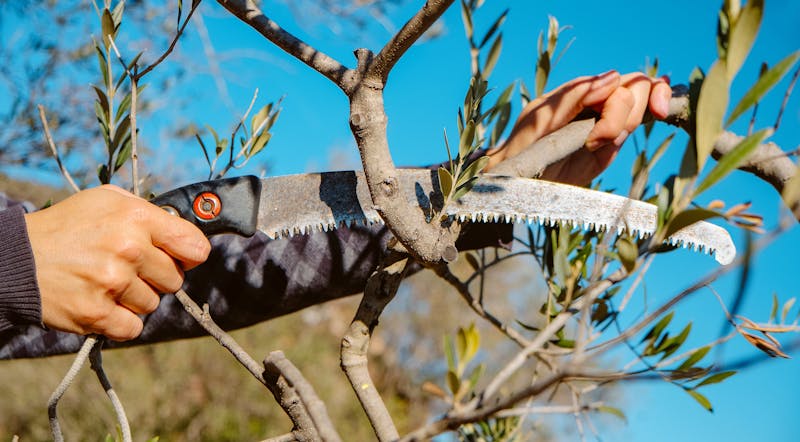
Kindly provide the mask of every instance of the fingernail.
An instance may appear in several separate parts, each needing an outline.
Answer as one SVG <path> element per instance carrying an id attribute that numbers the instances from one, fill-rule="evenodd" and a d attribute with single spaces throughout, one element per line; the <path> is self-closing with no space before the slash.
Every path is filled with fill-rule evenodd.
<path id="1" fill-rule="evenodd" d="M 618 147 L 620 147 L 628 137 L 629 133 L 628 131 L 623 129 L 618 136 L 614 139 L 613 144 Z"/>
<path id="2" fill-rule="evenodd" d="M 664 97 L 660 97 L 657 102 L 658 109 L 658 113 L 662 116 L 666 117 L 669 113 L 669 101 L 668 99 Z"/>
<path id="3" fill-rule="evenodd" d="M 596 90 L 606 86 L 614 80 L 616 72 L 615 70 L 611 70 L 604 73 L 598 75 L 593 79 L 591 87 L 592 90 Z"/>

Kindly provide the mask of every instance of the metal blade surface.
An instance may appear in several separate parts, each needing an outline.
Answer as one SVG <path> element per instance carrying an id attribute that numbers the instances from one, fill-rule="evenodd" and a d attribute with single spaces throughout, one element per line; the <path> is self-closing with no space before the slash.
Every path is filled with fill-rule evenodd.
<path id="1" fill-rule="evenodd" d="M 548 181 L 485 174 L 480 177 L 471 191 L 458 201 L 449 203 L 446 213 L 462 221 L 489 222 L 535 222 L 551 225 L 559 224 L 620 233 L 626 231 L 635 236 L 644 237 L 654 234 L 657 224 L 657 209 L 654 205 L 616 195 Z M 357 223 L 383 223 L 373 205 L 363 172 L 343 171 L 282 176 L 263 179 L 257 227 L 270 237 L 275 238 L 328 230 Z M 723 265 L 733 262 L 736 250 L 728 232 L 721 227 L 707 222 L 697 222 L 675 233 L 667 240 L 670 244 L 711 254 Z M 417 212 L 412 216 L 431 216 L 433 210 L 440 210 L 441 204 L 436 171 L 424 169 L 402 169 L 397 171 L 402 195 Z"/>

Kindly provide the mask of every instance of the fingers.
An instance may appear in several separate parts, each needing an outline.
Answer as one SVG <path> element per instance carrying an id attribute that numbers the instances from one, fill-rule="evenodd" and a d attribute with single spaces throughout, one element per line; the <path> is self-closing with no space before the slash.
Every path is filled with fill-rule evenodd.
<path id="1" fill-rule="evenodd" d="M 601 116 L 587 139 L 586 147 L 591 150 L 595 150 L 606 145 L 621 146 L 629 134 L 635 130 L 641 123 L 648 108 L 656 118 L 665 118 L 668 114 L 671 89 L 665 77 L 657 79 L 650 78 L 642 73 L 634 73 L 625 75 L 620 78 L 620 86 L 595 106 L 600 110 Z"/>
<path id="2" fill-rule="evenodd" d="M 530 102 L 522 111 L 514 126 L 508 139 L 502 147 L 489 152 L 490 158 L 489 169 L 506 158 L 512 157 L 516 155 L 538 139 L 562 127 L 567 124 L 586 108 L 601 104 L 619 87 L 620 75 L 615 71 L 609 71 L 600 75 L 580 77 L 566 83 L 549 93 Z"/>
<path id="3" fill-rule="evenodd" d="M 101 334 L 115 341 L 125 341 L 133 339 L 139 336 L 143 328 L 143 320 L 126 308 L 120 306 L 116 306 L 110 310 L 108 314 L 94 324 L 90 332 L 93 333 Z"/>
<path id="4" fill-rule="evenodd" d="M 144 228 L 147 232 L 153 245 L 159 248 L 181 263 L 181 267 L 185 270 L 191 269 L 206 260 L 211 248 L 207 238 L 198 228 L 188 221 L 170 214 L 163 210 L 124 190 L 112 185 L 105 185 L 102 189 L 120 194 L 131 199 L 123 202 L 125 208 L 120 210 L 126 211 L 129 215 L 124 215 L 130 222 L 138 224 L 135 228 L 140 229 Z"/>
<path id="5" fill-rule="evenodd" d="M 630 90 L 625 88 L 617 88 L 608 98 L 603 105 L 601 113 L 601 117 L 597 122 L 587 138 L 585 145 L 589 150 L 595 150 L 607 144 L 612 143 L 619 147 L 630 132 L 626 129 L 627 122 L 635 104 L 635 100 Z"/>
<path id="6" fill-rule="evenodd" d="M 142 254 L 141 261 L 134 264 L 138 271 L 138 276 L 160 293 L 173 293 L 179 289 L 183 285 L 184 274 L 179 264 L 161 249 L 154 247 L 150 247 Z"/>
<path id="7" fill-rule="evenodd" d="M 667 117 L 669 113 L 669 103 L 672 96 L 672 90 L 669 83 L 669 78 L 664 76 L 653 80 L 653 86 L 650 95 L 650 111 L 657 119 L 663 119 Z"/>
<path id="8" fill-rule="evenodd" d="M 152 224 L 151 237 L 153 245 L 159 248 L 181 263 L 184 270 L 190 269 L 205 261 L 211 249 L 210 243 L 204 234 L 195 226 L 187 221 L 170 214 L 156 206 L 148 204 L 153 212 L 150 220 Z"/>
<path id="9" fill-rule="evenodd" d="M 119 305 L 136 314 L 148 314 L 154 311 L 158 307 L 160 299 L 158 293 L 151 286 L 141 279 L 133 279 L 127 290 L 120 294 L 117 299 Z"/>

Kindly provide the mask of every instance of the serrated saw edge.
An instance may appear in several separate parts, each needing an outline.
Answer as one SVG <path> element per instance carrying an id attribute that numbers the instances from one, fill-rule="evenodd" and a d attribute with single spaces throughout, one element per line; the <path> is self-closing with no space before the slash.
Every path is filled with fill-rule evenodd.
<path id="1" fill-rule="evenodd" d="M 657 227 L 657 209 L 654 205 L 616 195 L 564 184 L 532 179 L 489 175 L 482 175 L 471 191 L 459 200 L 448 205 L 447 213 L 461 221 L 519 223 L 564 224 L 585 229 L 610 231 L 619 234 L 625 231 L 640 238 L 652 235 Z M 343 171 L 281 176 L 263 179 L 258 228 L 272 238 L 287 237 L 321 231 L 328 231 L 342 226 L 363 225 L 383 222 L 372 204 L 363 172 Z M 675 233 L 666 240 L 669 244 L 713 255 L 718 262 L 724 265 L 732 262 L 736 254 L 735 247 L 727 231 L 721 227 L 707 222 L 697 222 Z M 438 189 L 436 172 L 425 169 L 402 169 L 397 172 L 401 194 L 420 215 L 430 216 L 432 206 L 441 206 L 440 196 L 432 189 Z"/>

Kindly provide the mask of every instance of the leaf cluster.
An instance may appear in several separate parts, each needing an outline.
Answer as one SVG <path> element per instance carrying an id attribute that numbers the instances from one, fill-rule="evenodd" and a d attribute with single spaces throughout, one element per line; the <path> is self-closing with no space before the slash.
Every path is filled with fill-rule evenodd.
<path id="1" fill-rule="evenodd" d="M 652 359 L 656 361 L 652 368 L 663 374 L 664 378 L 682 389 L 704 408 L 709 411 L 713 411 L 713 407 L 707 397 L 697 390 L 702 387 L 719 383 L 734 375 L 737 371 L 723 371 L 715 372 L 712 366 L 702 366 L 698 365 L 709 352 L 712 347 L 708 345 L 697 349 L 691 350 L 686 357 L 674 368 L 663 370 L 657 367 L 680 349 L 685 343 L 691 331 L 691 321 L 676 335 L 672 337 L 667 329 L 674 317 L 674 312 L 670 312 L 649 329 L 640 342 L 639 345 L 644 347 L 640 355 L 643 359 Z"/>
<path id="2" fill-rule="evenodd" d="M 245 123 L 249 115 L 250 108 L 242 117 L 228 138 L 221 137 L 213 127 L 206 125 L 207 129 L 214 139 L 213 149 L 213 160 L 206 143 L 199 133 L 195 133 L 195 137 L 200 147 L 209 168 L 209 178 L 221 178 L 232 168 L 240 168 L 245 166 L 250 160 L 263 151 L 273 136 L 271 130 L 281 112 L 280 100 L 276 103 L 270 102 L 259 109 L 250 120 L 249 125 Z M 220 171 L 217 171 L 218 162 L 228 151 L 227 162 Z M 234 144 L 238 137 L 238 149 L 228 149 L 229 146 Z M 252 101 L 254 102 L 257 96 L 257 92 Z"/>
<path id="3" fill-rule="evenodd" d="M 140 52 L 131 62 L 124 65 L 122 72 L 115 76 L 113 66 L 116 50 L 115 42 L 122 24 L 125 2 L 120 0 L 111 10 L 108 3 L 99 13 L 102 31 L 102 42 L 95 41 L 95 51 L 102 80 L 101 85 L 92 85 L 96 98 L 94 108 L 103 141 L 106 147 L 107 161 L 98 167 L 98 178 L 103 185 L 109 183 L 116 172 L 130 159 L 132 154 L 131 109 L 133 94 L 142 92 L 146 87 L 131 80 L 131 74 L 142 53 Z M 123 93 L 123 98 L 117 103 L 117 97 Z M 127 81 L 128 91 L 122 89 Z"/>
<path id="4" fill-rule="evenodd" d="M 470 53 L 472 61 L 470 83 L 464 99 L 463 105 L 458 112 L 457 124 L 459 135 L 459 141 L 457 155 L 453 156 L 445 131 L 445 145 L 448 157 L 448 167 L 439 167 L 438 172 L 439 186 L 444 202 L 443 215 L 449 202 L 461 198 L 471 189 L 477 179 L 478 174 L 485 168 L 489 161 L 487 156 L 476 157 L 476 152 L 488 141 L 489 147 L 497 144 L 508 126 L 511 113 L 511 97 L 515 89 L 515 84 L 508 85 L 498 96 L 493 105 L 483 112 L 484 100 L 491 91 L 488 85 L 488 79 L 498 60 L 502 49 L 502 34 L 500 30 L 509 11 L 504 11 L 494 20 L 487 30 L 480 38 L 476 38 L 473 18 L 475 12 L 484 2 L 476 0 L 462 0 L 461 7 L 465 31 L 470 47 Z M 481 63 L 481 54 L 487 47 L 488 52 Z M 488 138 L 485 135 L 490 127 L 491 131 Z"/>

